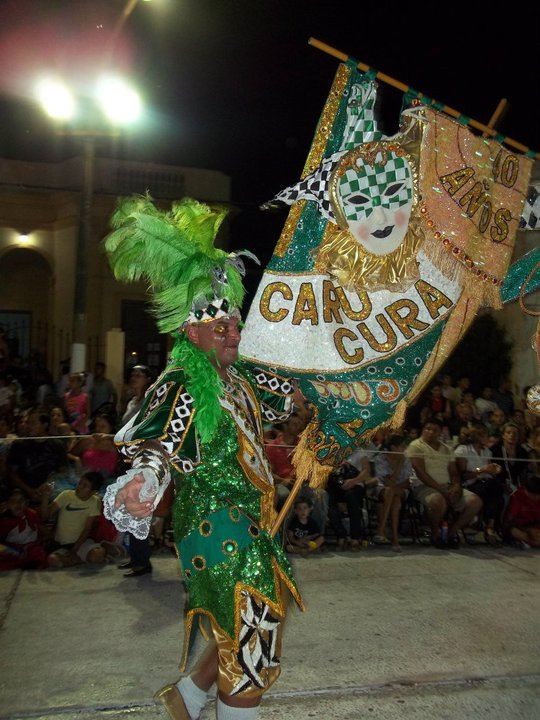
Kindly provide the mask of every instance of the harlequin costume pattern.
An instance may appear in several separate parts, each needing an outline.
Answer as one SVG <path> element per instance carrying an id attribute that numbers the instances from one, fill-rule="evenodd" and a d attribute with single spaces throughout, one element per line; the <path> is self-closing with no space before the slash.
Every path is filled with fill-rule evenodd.
<path id="1" fill-rule="evenodd" d="M 276 623 L 285 617 L 285 595 L 289 590 L 301 606 L 301 601 L 288 561 L 279 544 L 270 534 L 275 517 L 273 480 L 262 442 L 262 424 L 265 419 L 286 419 L 292 387 L 288 380 L 259 370 L 259 384 L 240 363 L 228 369 L 229 381 L 223 383 L 223 393 L 219 399 L 223 413 L 216 432 L 210 441 L 203 442 L 195 428 L 196 404 L 186 388 L 186 372 L 174 367 L 168 368 L 149 391 L 141 410 L 131 423 L 117 434 L 116 441 L 123 457 L 129 462 L 136 458 L 143 440 L 159 437 L 167 452 L 176 493 L 172 511 L 175 542 L 187 591 L 186 638 L 190 636 L 196 615 L 206 616 L 217 632 L 230 640 L 236 652 L 247 653 L 241 639 L 246 635 L 246 626 L 241 621 L 241 614 L 254 615 L 253 605 L 265 606 L 264 617 L 266 624 L 272 616 Z M 264 670 L 276 676 L 279 668 L 276 658 L 269 653 L 276 640 L 264 651 L 258 646 L 259 659 L 245 665 L 261 667 L 255 678 Z M 237 683 L 244 691 L 249 682 L 249 675 L 243 672 Z M 268 683 L 259 677 L 251 681 L 256 686 L 263 687 Z M 187 641 L 182 666 L 186 665 Z M 215 372 L 209 363 L 208 372 Z"/>
<path id="2" fill-rule="evenodd" d="M 109 237 L 108 248 L 113 254 L 112 268 L 120 279 L 143 273 L 152 280 L 151 272 L 176 265 L 164 283 L 163 272 L 154 275 L 154 300 L 159 297 L 166 305 L 155 303 L 159 323 L 176 337 L 168 366 L 149 390 L 137 415 L 117 433 L 115 441 L 130 470 L 106 491 L 103 512 L 120 528 L 144 538 L 149 532 L 150 518 L 136 518 L 115 502 L 118 492 L 140 472 L 146 478 L 139 497 L 153 498 L 155 507 L 169 482 L 175 485 L 172 519 L 176 548 L 187 593 L 186 616 L 186 642 L 180 669 L 187 667 L 191 634 L 198 626 L 209 628 L 216 642 L 219 660 L 217 683 L 220 694 L 257 698 L 278 678 L 282 623 L 289 594 L 303 607 L 287 558 L 271 532 L 276 518 L 272 473 L 263 448 L 263 422 L 285 421 L 292 409 L 293 385 L 288 379 L 269 371 L 248 366 L 240 360 L 217 371 L 210 352 L 204 352 L 188 338 L 187 326 L 237 318 L 243 290 L 239 276 L 244 268 L 238 255 L 215 250 L 212 243 L 219 223 L 214 212 L 193 201 L 184 201 L 169 214 L 157 213 L 147 197 L 134 204 L 121 207 L 118 230 Z M 147 257 L 147 231 L 159 238 L 158 257 Z M 201 244 L 200 222 L 212 224 Z M 198 230 L 187 239 L 182 233 L 196 226 Z"/>

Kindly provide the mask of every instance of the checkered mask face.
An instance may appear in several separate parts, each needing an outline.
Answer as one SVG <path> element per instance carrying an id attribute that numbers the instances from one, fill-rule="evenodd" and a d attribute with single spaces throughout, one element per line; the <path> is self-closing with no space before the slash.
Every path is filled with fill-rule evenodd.
<path id="1" fill-rule="evenodd" d="M 357 169 L 348 168 L 339 180 L 339 191 L 345 216 L 348 221 L 358 221 L 365 220 L 378 205 L 392 212 L 412 202 L 413 196 L 413 190 L 410 170 L 406 160 L 390 153 L 386 164 L 376 163 L 372 166 L 359 159 Z"/>

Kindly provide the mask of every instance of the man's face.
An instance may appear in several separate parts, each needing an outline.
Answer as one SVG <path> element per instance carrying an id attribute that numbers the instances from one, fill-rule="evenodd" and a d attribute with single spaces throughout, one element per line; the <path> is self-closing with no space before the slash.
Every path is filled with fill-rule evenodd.
<path id="1" fill-rule="evenodd" d="M 82 476 L 79 480 L 76 490 L 76 496 L 82 500 L 86 500 L 90 498 L 94 493 L 92 485 L 88 479 Z"/>
<path id="2" fill-rule="evenodd" d="M 438 442 L 441 432 L 441 428 L 437 424 L 433 423 L 427 423 L 424 427 L 422 431 L 422 439 L 429 444 L 433 444 Z"/>
<path id="3" fill-rule="evenodd" d="M 137 391 L 144 389 L 148 383 L 149 379 L 147 375 L 142 370 L 138 369 L 133 369 L 130 374 L 130 384 L 133 389 Z"/>
<path id="4" fill-rule="evenodd" d="M 205 353 L 210 353 L 211 360 L 216 363 L 218 368 L 225 368 L 233 364 L 238 358 L 238 350 L 241 334 L 239 325 L 240 319 L 236 317 L 228 317 L 188 326 L 187 331 L 188 337 L 193 344 Z"/>
<path id="5" fill-rule="evenodd" d="M 472 410 L 471 406 L 467 403 L 460 403 L 456 408 L 459 418 L 463 420 L 469 421 L 472 417 Z"/>
<path id="6" fill-rule="evenodd" d="M 38 413 L 33 413 L 28 416 L 26 430 L 28 437 L 42 437 L 47 435 L 47 426 L 40 421 L 40 417 Z"/>

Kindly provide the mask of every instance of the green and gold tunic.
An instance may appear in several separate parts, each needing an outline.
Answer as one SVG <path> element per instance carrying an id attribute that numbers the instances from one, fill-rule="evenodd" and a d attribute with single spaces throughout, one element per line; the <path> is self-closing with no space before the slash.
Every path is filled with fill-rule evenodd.
<path id="1" fill-rule="evenodd" d="M 302 602 L 292 575 L 291 567 L 280 545 L 270 534 L 275 518 L 273 477 L 263 448 L 263 421 L 276 422 L 287 418 L 292 408 L 293 385 L 285 378 L 256 368 L 251 374 L 241 363 L 229 368 L 219 401 L 222 410 L 216 432 L 209 441 L 202 441 L 195 422 L 197 408 L 187 388 L 189 377 L 179 368 L 168 368 L 150 389 L 138 414 L 115 438 L 120 451 L 127 461 L 134 460 L 146 439 L 159 440 L 168 457 L 176 492 L 172 515 L 176 547 L 188 593 L 186 638 L 190 636 L 194 615 L 203 614 L 238 647 L 240 629 L 241 595 L 247 593 L 259 602 L 266 604 L 280 620 L 285 616 L 285 593 L 287 588 L 301 607 Z"/>

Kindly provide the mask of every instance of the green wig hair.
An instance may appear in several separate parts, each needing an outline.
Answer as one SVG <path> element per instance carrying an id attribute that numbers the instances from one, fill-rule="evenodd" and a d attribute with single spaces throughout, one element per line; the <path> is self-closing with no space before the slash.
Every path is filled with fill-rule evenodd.
<path id="1" fill-rule="evenodd" d="M 115 279 L 125 282 L 136 281 L 145 278 L 149 283 L 149 290 L 152 295 L 152 308 L 160 332 L 175 333 L 187 320 L 191 311 L 205 309 L 213 299 L 227 299 L 231 310 L 241 307 L 245 292 L 242 282 L 243 264 L 236 253 L 228 253 L 214 246 L 214 240 L 227 212 L 225 208 L 212 208 L 191 198 L 185 198 L 173 204 L 170 212 L 157 208 L 150 197 L 146 195 L 120 199 L 111 220 L 112 232 L 105 238 L 104 244 Z"/>

